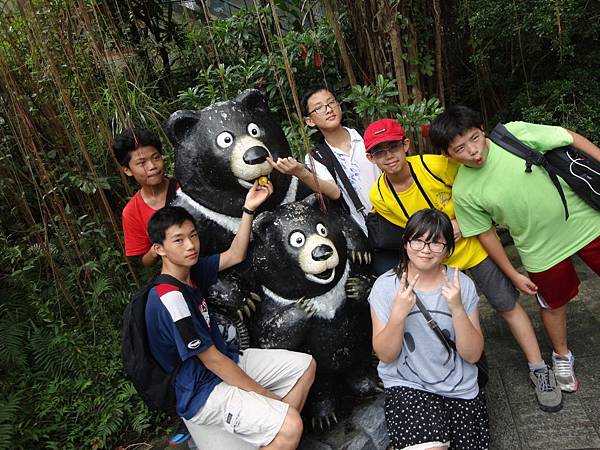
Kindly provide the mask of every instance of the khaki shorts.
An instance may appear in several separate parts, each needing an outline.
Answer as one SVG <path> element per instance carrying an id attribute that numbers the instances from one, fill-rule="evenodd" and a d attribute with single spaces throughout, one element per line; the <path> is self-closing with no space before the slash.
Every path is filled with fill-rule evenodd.
<path id="1" fill-rule="evenodd" d="M 251 392 L 245 391 L 221 381 L 214 389 L 203 406 L 192 419 L 184 420 L 193 438 L 195 425 L 212 425 L 234 434 L 245 441 L 258 447 L 268 445 L 275 437 L 283 424 L 289 405 L 285 403 Z M 307 369 L 312 359 L 311 355 L 279 349 L 251 349 L 244 350 L 238 365 L 245 373 L 259 384 L 279 397 L 285 397 Z"/>

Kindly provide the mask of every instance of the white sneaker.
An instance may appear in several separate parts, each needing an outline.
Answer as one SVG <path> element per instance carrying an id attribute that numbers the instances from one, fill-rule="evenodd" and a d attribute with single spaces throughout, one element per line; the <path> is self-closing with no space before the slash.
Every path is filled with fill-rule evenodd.
<path id="1" fill-rule="evenodd" d="M 579 386 L 579 382 L 575 376 L 574 367 L 575 358 L 572 353 L 568 356 L 562 356 L 557 354 L 553 351 L 552 357 L 553 369 L 556 379 L 557 384 L 563 392 L 574 392 L 578 390 Z"/>

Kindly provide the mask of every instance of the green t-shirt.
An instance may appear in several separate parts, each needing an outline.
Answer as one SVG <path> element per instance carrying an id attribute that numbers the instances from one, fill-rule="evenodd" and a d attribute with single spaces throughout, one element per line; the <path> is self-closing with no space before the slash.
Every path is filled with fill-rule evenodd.
<path id="1" fill-rule="evenodd" d="M 561 180 L 567 201 L 570 216 L 566 222 L 563 206 L 558 192 L 545 170 L 533 165 L 531 173 L 524 173 L 525 161 L 489 141 L 490 149 L 486 163 L 481 168 L 460 167 L 453 188 L 453 198 L 456 215 L 463 236 L 478 235 L 488 230 L 493 222 L 507 227 L 514 241 L 526 269 L 530 272 L 542 272 L 571 256 L 600 235 L 600 211 L 593 209 L 577 196 L 569 186 Z M 564 128 L 518 122 L 507 123 L 507 128 L 524 143 L 542 152 L 561 146 L 572 144 L 572 137 Z"/>

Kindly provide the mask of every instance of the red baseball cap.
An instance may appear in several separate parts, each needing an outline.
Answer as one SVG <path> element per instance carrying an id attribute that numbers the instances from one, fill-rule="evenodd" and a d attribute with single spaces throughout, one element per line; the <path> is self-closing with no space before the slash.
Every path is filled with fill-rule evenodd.
<path id="1" fill-rule="evenodd" d="M 393 141 L 401 141 L 406 138 L 406 134 L 401 125 L 396 120 L 390 119 L 381 119 L 370 124 L 366 129 L 364 133 L 364 143 L 366 152 L 368 153 L 376 146 L 381 143 Z"/>

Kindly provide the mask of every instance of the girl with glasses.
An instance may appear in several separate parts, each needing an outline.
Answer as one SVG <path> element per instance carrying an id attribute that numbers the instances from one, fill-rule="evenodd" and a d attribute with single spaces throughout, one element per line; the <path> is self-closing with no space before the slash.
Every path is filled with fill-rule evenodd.
<path id="1" fill-rule="evenodd" d="M 369 297 L 373 327 L 373 346 L 380 360 L 378 371 L 385 388 L 385 410 L 386 422 L 392 445 L 396 449 L 486 449 L 489 445 L 489 427 L 485 399 L 477 384 L 478 369 L 475 365 L 483 352 L 483 338 L 479 322 L 478 297 L 474 284 L 468 277 L 457 270 L 442 263 L 454 250 L 455 243 L 452 223 L 446 214 L 434 209 L 424 209 L 414 214 L 408 221 L 404 233 L 399 266 L 377 278 Z M 445 336 L 455 342 L 456 350 L 444 345 L 441 338 L 435 334 L 416 305 L 417 296 Z"/>

